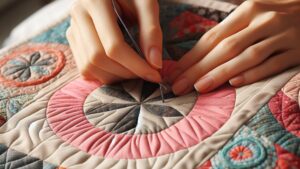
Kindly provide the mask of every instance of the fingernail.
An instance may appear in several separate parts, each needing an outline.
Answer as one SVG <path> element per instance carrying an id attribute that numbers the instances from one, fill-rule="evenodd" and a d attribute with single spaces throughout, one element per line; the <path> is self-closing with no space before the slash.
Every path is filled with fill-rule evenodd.
<path id="1" fill-rule="evenodd" d="M 242 76 L 238 76 L 236 77 L 232 78 L 234 79 L 229 80 L 229 83 L 233 86 L 237 86 L 235 87 L 240 86 L 244 83 L 244 77 Z"/>
<path id="2" fill-rule="evenodd" d="M 205 76 L 197 82 L 196 83 L 194 86 L 195 87 L 197 91 L 201 93 L 202 92 L 207 92 L 213 85 L 213 79 L 209 76 Z"/>
<path id="3" fill-rule="evenodd" d="M 162 52 L 158 49 L 160 48 L 154 47 L 152 47 L 149 52 L 149 59 L 151 64 L 157 68 L 160 69 L 162 68 Z"/>
<path id="4" fill-rule="evenodd" d="M 179 95 L 186 91 L 188 87 L 188 80 L 185 78 L 183 78 L 179 80 L 175 82 L 175 83 L 172 88 L 174 93 L 177 95 Z"/>
<path id="5" fill-rule="evenodd" d="M 145 80 L 153 82 L 158 83 L 162 81 L 161 77 L 159 73 L 156 73 L 152 74 L 146 75 Z"/>

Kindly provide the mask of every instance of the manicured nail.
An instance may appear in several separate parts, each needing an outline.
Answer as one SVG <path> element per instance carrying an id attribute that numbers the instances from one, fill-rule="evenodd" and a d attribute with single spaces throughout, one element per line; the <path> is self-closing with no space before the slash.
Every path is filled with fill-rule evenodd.
<path id="1" fill-rule="evenodd" d="M 162 81 L 161 77 L 159 73 L 155 73 L 147 75 L 146 74 L 145 80 L 153 82 L 158 83 Z"/>
<path id="2" fill-rule="evenodd" d="M 233 79 L 229 80 L 229 83 L 233 86 L 237 87 L 242 85 L 243 84 L 245 79 L 244 78 L 243 76 L 239 76 L 235 77 Z"/>
<path id="3" fill-rule="evenodd" d="M 179 80 L 175 82 L 176 83 L 172 86 L 173 92 L 177 95 L 179 95 L 186 91 L 188 87 L 188 80 L 187 78 L 183 78 Z"/>
<path id="4" fill-rule="evenodd" d="M 213 85 L 213 79 L 209 76 L 205 76 L 197 82 L 196 83 L 194 86 L 195 87 L 197 91 L 201 93 L 202 92 L 207 92 Z"/>
<path id="5" fill-rule="evenodd" d="M 154 47 L 152 47 L 149 52 L 149 57 L 150 63 L 158 69 L 161 69 L 162 67 L 162 52 L 158 49 L 160 48 Z"/>

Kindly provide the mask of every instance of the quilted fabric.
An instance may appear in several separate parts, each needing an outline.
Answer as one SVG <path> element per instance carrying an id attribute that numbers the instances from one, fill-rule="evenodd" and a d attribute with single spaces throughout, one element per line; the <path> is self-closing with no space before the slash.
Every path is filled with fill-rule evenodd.
<path id="1" fill-rule="evenodd" d="M 140 81 L 127 82 L 124 88 L 113 86 L 106 86 L 99 88 L 100 84 L 88 82 L 78 79 L 62 88 L 51 97 L 48 104 L 47 116 L 50 127 L 55 131 L 57 135 L 74 146 L 94 155 L 115 158 L 124 158 L 129 159 L 153 157 L 170 153 L 193 146 L 219 129 L 229 118 L 234 106 L 235 96 L 235 91 L 231 88 L 225 88 L 210 94 L 210 97 L 198 96 L 194 93 L 181 97 L 174 97 L 173 93 L 167 94 L 166 103 L 161 102 L 158 89 L 156 85 L 145 82 L 139 89 L 135 83 L 140 83 Z M 90 122 L 95 117 L 100 124 L 99 129 L 95 122 Z M 115 141 L 114 146 L 110 145 L 113 139 Z M 207 111 L 202 111 L 199 107 L 203 107 Z M 213 100 L 215 104 L 207 104 Z M 210 115 L 206 112 L 212 113 L 214 118 Z M 226 103 L 222 98 L 227 98 Z M 122 134 L 126 131 L 126 135 Z M 137 142 L 141 144 L 133 144 Z M 68 105 L 65 100 L 68 100 Z M 134 95 L 141 93 L 141 95 Z"/>
<path id="2" fill-rule="evenodd" d="M 49 169 L 64 169 L 61 167 L 59 167 L 48 163 L 33 157 L 28 156 L 25 154 L 12 150 L 7 147 L 3 145 L 0 145 L 0 168 L 6 169 L 13 168 L 30 168 Z"/>
<path id="3" fill-rule="evenodd" d="M 299 168 L 300 149 L 299 132 L 299 120 L 298 85 L 300 68 L 294 68 L 276 76 L 254 84 L 236 89 L 227 84 L 208 94 L 199 94 L 194 91 L 184 96 L 177 97 L 170 91 L 166 91 L 166 102 L 162 104 L 157 85 L 141 80 L 131 80 L 112 85 L 104 85 L 96 81 L 88 81 L 81 78 L 75 66 L 73 58 L 65 36 L 65 32 L 69 25 L 69 18 L 62 18 L 61 22 L 27 41 L 0 54 L 0 168 L 100 168 L 253 168 Z M 207 7 L 207 1 L 191 0 L 185 1 L 175 0 L 173 1 L 161 1 L 161 23 L 164 33 L 164 56 L 165 60 L 161 74 L 164 78 L 172 73 L 175 62 L 194 45 L 203 34 L 227 16 L 233 7 L 215 2 L 210 4 L 211 8 Z M 199 6 L 202 2 L 206 7 Z"/>
<path id="4" fill-rule="evenodd" d="M 300 74 L 297 74 L 280 90 L 272 97 L 268 103 L 264 105 L 250 121 L 246 123 L 224 147 L 209 161 L 204 164 L 201 168 L 279 168 L 300 168 L 300 140 L 299 131 L 300 124 L 299 120 L 300 116 L 299 105 L 299 84 Z"/>

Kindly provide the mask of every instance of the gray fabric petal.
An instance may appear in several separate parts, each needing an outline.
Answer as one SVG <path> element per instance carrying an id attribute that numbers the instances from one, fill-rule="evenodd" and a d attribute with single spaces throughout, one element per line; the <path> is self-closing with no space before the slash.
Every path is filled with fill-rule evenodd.
<path id="1" fill-rule="evenodd" d="M 161 117 L 178 117 L 183 115 L 180 112 L 173 108 L 168 106 L 164 106 L 151 104 L 143 104 L 143 107 L 148 111 L 151 113 Z"/>
<path id="2" fill-rule="evenodd" d="M 164 99 L 166 100 L 169 99 L 177 97 L 174 95 L 176 94 L 174 94 L 171 92 L 167 93 L 164 94 Z M 160 101 L 162 99 L 161 96 L 159 96 L 152 99 L 149 99 L 148 102 Z"/>
<path id="3" fill-rule="evenodd" d="M 103 113 L 114 110 L 126 107 L 132 106 L 134 104 L 119 104 L 109 103 L 111 104 L 105 103 L 100 103 L 91 108 L 85 111 L 85 114 L 89 115 L 90 114 Z"/>
<path id="4" fill-rule="evenodd" d="M 31 76 L 31 73 L 30 68 L 25 69 L 22 73 L 20 73 L 19 77 L 20 81 L 25 82 L 23 81 L 27 81 Z"/>
<path id="5" fill-rule="evenodd" d="M 136 102 L 136 100 L 130 95 L 121 87 L 116 85 L 107 85 L 102 87 L 101 86 L 100 91 L 103 93 L 109 96 L 110 96 L 122 99 L 127 101 Z"/>
<path id="6" fill-rule="evenodd" d="M 142 101 L 146 99 L 152 94 L 159 88 L 159 85 L 155 83 L 151 83 L 146 81 L 144 81 L 143 87 L 141 93 L 142 91 L 141 99 Z"/>
<path id="7" fill-rule="evenodd" d="M 43 59 L 39 61 L 32 65 L 37 66 L 48 66 L 54 64 L 56 61 L 57 60 L 52 57 L 48 57 L 50 58 Z"/>
<path id="8" fill-rule="evenodd" d="M 17 65 L 5 67 L 2 73 L 4 76 L 8 76 L 14 74 L 27 68 L 28 67 L 24 64 L 25 65 Z"/>
<path id="9" fill-rule="evenodd" d="M 37 60 L 39 60 L 41 56 L 40 52 L 37 52 L 33 53 L 30 57 L 30 61 L 31 65 L 35 64 Z"/>
<path id="10" fill-rule="evenodd" d="M 0 168 L 3 169 L 17 169 L 15 168 L 22 169 L 55 169 L 58 167 L 56 166 L 51 164 L 43 161 L 37 158 L 31 157 L 27 155 L 14 150 L 9 149 L 5 146 L 0 144 Z"/>
<path id="11" fill-rule="evenodd" d="M 140 106 L 135 106 L 134 108 L 129 111 L 128 112 L 123 118 L 118 121 L 118 122 L 112 130 L 112 132 L 121 133 L 128 131 L 132 129 L 136 128 L 138 120 L 138 119 L 140 112 Z"/>

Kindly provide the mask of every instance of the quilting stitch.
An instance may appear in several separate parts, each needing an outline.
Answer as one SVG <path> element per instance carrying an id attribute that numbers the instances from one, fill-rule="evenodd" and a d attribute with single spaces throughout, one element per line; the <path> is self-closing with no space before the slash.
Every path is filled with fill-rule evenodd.
<path id="1" fill-rule="evenodd" d="M 212 93 L 198 97 L 194 107 L 186 116 L 176 123 L 168 128 L 157 133 L 147 134 L 115 134 L 96 127 L 90 123 L 84 115 L 83 109 L 87 96 L 93 91 L 102 85 L 98 83 L 85 81 L 80 78 L 59 90 L 50 99 L 47 110 L 47 118 L 50 126 L 55 133 L 62 139 L 68 143 L 90 154 L 107 158 L 122 159 L 132 159 L 154 157 L 170 153 L 183 149 L 185 149 L 198 143 L 219 129 L 227 120 L 230 116 L 234 106 L 235 98 L 235 89 L 226 87 Z M 63 101 L 68 99 L 68 102 Z M 134 143 L 139 142 L 139 144 Z"/>
<path id="2" fill-rule="evenodd" d="M 46 162 L 36 158 L 31 157 L 25 154 L 12 150 L 5 146 L 1 144 L 0 145 L 0 168 L 5 169 L 27 168 L 34 169 L 59 169 L 59 168 L 59 167 Z M 60 168 L 60 169 L 64 169 L 62 168 Z"/>
<path id="3" fill-rule="evenodd" d="M 300 139 L 298 134 L 299 130 L 298 122 L 299 116 L 299 105 L 298 100 L 299 90 L 298 81 L 300 76 L 299 72 L 275 95 L 271 98 L 269 102 L 262 107 L 253 118 L 242 127 L 233 138 L 233 140 L 237 140 L 238 138 L 242 139 L 249 137 L 242 133 L 246 133 L 244 128 L 246 128 L 260 138 L 263 138 L 269 142 L 275 147 L 277 160 L 275 166 L 269 166 L 269 168 L 300 168 Z M 255 161 L 259 159 L 251 160 L 251 158 L 245 158 L 241 160 L 240 154 L 236 154 L 233 157 L 231 153 L 226 154 L 231 146 L 237 146 L 236 149 L 240 151 L 245 149 L 240 147 L 240 144 L 231 142 L 222 148 L 215 157 L 208 161 L 200 167 L 201 169 L 208 168 L 228 167 L 229 168 L 256 168 L 264 162 L 257 163 L 258 165 L 250 167 L 242 166 L 233 166 L 248 159 L 249 164 L 254 165 Z M 234 160 L 237 161 L 234 165 L 227 163 Z M 250 157 L 249 152 L 250 148 L 248 148 L 247 153 L 248 153 L 247 157 Z M 221 157 L 227 157 L 222 161 Z M 250 154 L 254 154 L 252 150 Z"/>
<path id="4" fill-rule="evenodd" d="M 212 158 L 212 167 L 216 169 L 231 168 L 239 168 L 244 169 L 249 168 L 258 169 L 273 168 L 276 163 L 277 157 L 274 145 L 269 141 L 265 138 L 261 137 L 246 127 L 242 127 L 231 141 L 220 150 L 216 156 Z M 233 153 L 238 153 L 237 156 L 233 156 Z"/>
<path id="5" fill-rule="evenodd" d="M 268 106 L 273 115 L 284 128 L 296 136 L 300 138 L 300 113 L 299 104 L 298 102 L 293 100 L 287 96 L 281 91 L 279 91 L 270 101 Z"/>
<path id="6" fill-rule="evenodd" d="M 88 96 L 85 105 L 84 111 L 90 122 L 98 127 L 105 128 L 105 129 L 114 133 L 125 133 L 129 134 L 136 133 L 134 134 L 143 133 L 148 134 L 158 132 L 168 127 L 185 116 L 189 112 L 190 112 L 196 100 L 196 91 L 188 95 L 176 98 L 174 94 L 170 91 L 165 93 L 165 104 L 162 103 L 159 91 L 159 86 L 156 84 L 139 80 L 133 80 L 131 81 L 124 82 L 118 85 L 110 86 L 103 86 Z"/>

